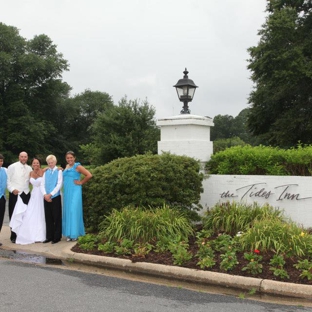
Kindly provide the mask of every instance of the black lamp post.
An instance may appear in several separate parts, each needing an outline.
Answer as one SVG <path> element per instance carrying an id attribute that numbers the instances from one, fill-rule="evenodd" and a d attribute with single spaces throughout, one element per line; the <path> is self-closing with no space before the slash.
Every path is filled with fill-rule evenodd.
<path id="1" fill-rule="evenodd" d="M 192 80 L 188 78 L 188 73 L 189 73 L 185 67 L 184 75 L 183 79 L 180 79 L 174 87 L 175 87 L 180 101 L 184 103 L 183 107 L 180 113 L 183 114 L 190 114 L 190 111 L 188 106 L 188 102 L 191 102 L 193 98 L 197 87 Z"/>

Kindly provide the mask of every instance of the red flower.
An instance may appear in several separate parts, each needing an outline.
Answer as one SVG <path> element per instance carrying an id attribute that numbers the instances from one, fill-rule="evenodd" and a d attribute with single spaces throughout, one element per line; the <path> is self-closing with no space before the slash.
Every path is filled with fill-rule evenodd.
<path id="1" fill-rule="evenodd" d="M 257 254 L 260 254 L 260 251 L 257 249 L 256 249 L 253 251 Z"/>

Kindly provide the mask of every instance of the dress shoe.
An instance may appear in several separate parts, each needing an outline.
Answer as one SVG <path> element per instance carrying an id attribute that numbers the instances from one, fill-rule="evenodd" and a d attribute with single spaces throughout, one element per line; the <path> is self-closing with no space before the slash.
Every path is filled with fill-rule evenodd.
<path id="1" fill-rule="evenodd" d="M 2 246 L 2 243 L 0 241 L 0 246 Z"/>
<path id="2" fill-rule="evenodd" d="M 60 239 L 56 240 L 52 240 L 52 242 L 50 243 L 54 244 L 58 243 L 60 240 Z"/>
<path id="3" fill-rule="evenodd" d="M 49 239 L 47 239 L 43 241 L 43 243 L 47 243 L 52 241 Z"/>
<path id="4" fill-rule="evenodd" d="M 11 242 L 15 244 L 16 240 L 17 239 L 11 239 Z"/>

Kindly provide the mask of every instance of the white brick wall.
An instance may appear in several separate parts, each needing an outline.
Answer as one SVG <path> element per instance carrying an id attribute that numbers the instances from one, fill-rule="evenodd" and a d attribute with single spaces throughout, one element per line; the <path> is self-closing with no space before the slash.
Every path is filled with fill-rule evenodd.
<path id="1" fill-rule="evenodd" d="M 203 211 L 219 202 L 234 201 L 240 201 L 248 203 L 257 202 L 261 205 L 267 203 L 284 211 L 285 215 L 306 228 L 312 227 L 312 177 L 290 176 L 263 176 L 231 175 L 210 175 L 203 183 L 204 192 L 202 194 L 200 202 L 204 208 Z"/>
<path id="2" fill-rule="evenodd" d="M 158 141 L 158 154 L 162 154 L 164 152 L 169 152 L 172 154 L 189 156 L 201 161 L 205 161 L 209 160 L 211 155 L 213 151 L 213 146 L 212 142 L 208 141 L 188 141 Z"/>
<path id="3" fill-rule="evenodd" d="M 169 152 L 172 154 L 189 156 L 201 161 L 202 162 L 207 162 L 210 158 L 213 152 L 213 144 L 210 140 L 210 127 L 214 125 L 210 118 L 194 115 L 184 114 L 186 115 L 179 115 L 157 120 L 157 124 L 160 128 L 161 132 L 161 141 L 158 142 L 158 154 L 162 154 L 164 152 Z"/>

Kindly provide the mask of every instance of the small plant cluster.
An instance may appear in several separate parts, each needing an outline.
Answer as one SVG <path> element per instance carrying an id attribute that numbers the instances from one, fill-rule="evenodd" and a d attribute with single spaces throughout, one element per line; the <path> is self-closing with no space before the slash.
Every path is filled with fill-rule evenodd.
<path id="1" fill-rule="evenodd" d="M 234 203 L 219 204 L 209 210 L 203 218 L 201 224 L 196 226 L 188 219 L 187 215 L 179 210 L 164 206 L 153 210 L 149 209 L 127 207 L 122 210 L 115 210 L 98 227 L 102 230 L 96 234 L 89 234 L 78 239 L 79 249 L 88 252 L 97 250 L 106 255 L 128 258 L 134 261 L 149 261 L 149 259 L 167 257 L 167 264 L 228 273 L 259 277 L 271 275 L 272 279 L 291 281 L 290 268 L 298 274 L 301 283 L 312 283 L 312 235 L 306 230 L 283 218 L 281 212 L 268 206 L 247 205 Z"/>

